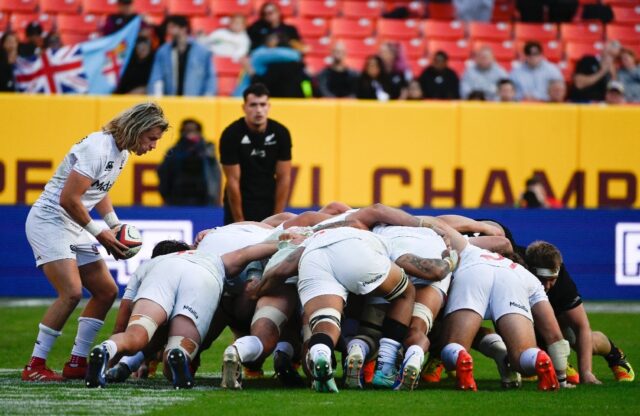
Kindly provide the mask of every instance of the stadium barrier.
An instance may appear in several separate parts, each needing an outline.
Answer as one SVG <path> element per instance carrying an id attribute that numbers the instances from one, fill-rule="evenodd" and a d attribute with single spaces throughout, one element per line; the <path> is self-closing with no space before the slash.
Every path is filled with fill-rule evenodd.
<path id="1" fill-rule="evenodd" d="M 446 213 L 456 213 L 475 218 L 490 218 L 501 222 L 511 229 L 518 244 L 526 245 L 537 239 L 547 240 L 557 245 L 563 254 L 565 263 L 584 297 L 591 300 L 640 300 L 640 210 L 526 210 L 480 209 L 476 210 L 447 210 Z M 157 242 L 167 238 L 180 239 L 190 242 L 199 230 L 222 225 L 222 210 L 218 208 L 184 208 L 120 207 L 115 209 L 122 221 L 133 224 L 141 230 L 144 242 L 141 252 L 130 260 L 124 261 L 106 260 L 122 291 L 129 277 L 142 262 L 149 258 L 153 247 Z M 24 233 L 24 224 L 29 210 L 29 206 L 0 206 L 0 217 L 4 227 L 0 237 L 0 248 L 3 254 L 0 266 L 0 297 L 10 297 L 55 296 L 54 292 L 41 271 L 34 266 L 34 259 Z M 446 211 L 422 210 L 409 210 L 414 213 L 435 215 Z"/>
<path id="2" fill-rule="evenodd" d="M 357 207 L 376 202 L 415 207 L 509 207 L 517 200 L 527 178 L 536 172 L 546 180 L 548 191 L 571 207 L 604 208 L 611 207 L 638 208 L 637 188 L 640 171 L 637 156 L 640 152 L 640 107 L 623 107 L 455 102 L 378 102 L 319 100 L 274 100 L 270 116 L 286 124 L 292 132 L 294 175 L 290 205 L 297 207 L 315 206 L 339 199 Z M 149 98 L 129 96 L 94 97 L 80 96 L 36 96 L 3 94 L 0 100 L 0 204 L 31 204 L 71 145 L 90 132 L 96 130 L 121 110 Z M 142 157 L 134 157 L 110 194 L 117 205 L 159 206 L 161 202 L 157 189 L 156 166 L 176 140 L 180 122 L 189 116 L 203 122 L 205 137 L 216 142 L 225 126 L 242 115 L 240 101 L 226 98 L 207 99 L 166 97 L 159 99 L 173 127 L 159 145 L 158 150 Z"/>

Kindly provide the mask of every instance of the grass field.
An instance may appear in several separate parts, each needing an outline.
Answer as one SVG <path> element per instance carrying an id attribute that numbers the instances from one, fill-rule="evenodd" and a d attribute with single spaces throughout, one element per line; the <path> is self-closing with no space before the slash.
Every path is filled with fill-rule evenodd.
<path id="1" fill-rule="evenodd" d="M 222 351 L 232 338 L 227 332 L 211 349 L 204 353 L 196 389 L 176 391 L 161 377 L 143 381 L 134 380 L 119 386 L 111 385 L 105 389 L 89 390 L 79 381 L 54 384 L 35 384 L 20 382 L 20 370 L 30 355 L 39 320 L 45 307 L 0 307 L 0 414 L 15 415 L 67 415 L 74 414 L 119 415 L 123 414 L 196 415 L 258 414 L 263 415 L 301 415 L 330 414 L 348 415 L 429 414 L 435 412 L 445 414 L 501 415 L 505 414 L 530 415 L 538 414 L 607 415 L 620 414 L 629 415 L 640 414 L 640 383 L 616 383 L 604 360 L 594 356 L 594 372 L 605 384 L 601 386 L 584 386 L 555 393 L 543 393 L 536 391 L 534 382 L 526 382 L 522 389 L 515 391 L 502 391 L 497 380 L 497 373 L 492 362 L 476 353 L 476 377 L 480 391 L 476 393 L 453 391 L 453 383 L 448 380 L 434 386 L 421 385 L 419 391 L 409 392 L 375 391 L 343 391 L 333 395 L 315 393 L 308 390 L 282 390 L 274 379 L 244 381 L 244 391 L 224 391 L 218 388 Z M 592 327 L 603 331 L 625 350 L 631 362 L 640 371 L 640 314 L 610 313 L 591 313 L 590 318 Z M 60 371 L 70 351 L 76 329 L 77 312 L 69 322 L 51 354 L 48 365 Z M 100 336 L 101 340 L 107 337 L 113 325 L 115 311 L 111 312 Z M 271 362 L 266 362 L 264 370 L 271 370 Z"/>

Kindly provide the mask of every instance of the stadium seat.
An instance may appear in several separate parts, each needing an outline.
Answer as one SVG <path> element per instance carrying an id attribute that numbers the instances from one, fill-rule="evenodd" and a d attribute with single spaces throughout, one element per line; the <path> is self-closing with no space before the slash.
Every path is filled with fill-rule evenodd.
<path id="1" fill-rule="evenodd" d="M 426 45 L 426 41 L 421 38 L 413 38 L 415 39 L 396 41 L 401 44 L 403 52 L 408 59 L 416 59 L 421 58 L 425 56 Z"/>
<path id="2" fill-rule="evenodd" d="M 508 1 L 504 2 L 500 2 L 496 1 L 493 10 L 491 20 L 494 22 L 511 22 L 514 18 L 515 11 L 516 11 L 514 2 Z"/>
<path id="3" fill-rule="evenodd" d="M 79 11 L 81 4 L 81 0 L 40 0 L 40 12 L 44 13 L 55 14 L 65 13 L 69 14 L 76 13 Z"/>
<path id="4" fill-rule="evenodd" d="M 466 60 L 450 60 L 448 64 L 448 66 L 459 76 L 457 77 L 462 77 L 466 68 L 467 62 Z"/>
<path id="5" fill-rule="evenodd" d="M 84 42 L 90 39 L 89 34 L 76 33 L 70 32 L 59 32 L 60 38 L 63 45 L 73 45 L 79 43 Z"/>
<path id="6" fill-rule="evenodd" d="M 58 32 L 81 34 L 89 35 L 91 33 L 98 31 L 100 24 L 100 20 L 97 16 L 90 14 L 79 15 L 77 14 L 69 15 L 63 14 L 65 15 L 58 15 L 56 20 Z"/>
<path id="7" fill-rule="evenodd" d="M 313 76 L 317 75 L 321 71 L 330 63 L 330 57 L 310 56 L 306 56 L 304 62 L 308 73 Z"/>
<path id="8" fill-rule="evenodd" d="M 497 59 L 496 61 L 498 65 L 500 65 L 505 71 L 510 72 L 514 66 L 518 64 L 518 61 L 514 61 L 513 59 Z"/>
<path id="9" fill-rule="evenodd" d="M 556 40 L 548 40 L 546 41 L 541 41 L 543 52 L 544 57 L 548 60 L 555 63 L 560 62 L 563 58 L 563 54 L 562 43 Z M 523 50 L 527 41 L 521 40 L 516 42 L 516 51 L 519 57 L 522 58 L 524 53 Z"/>
<path id="10" fill-rule="evenodd" d="M 377 19 L 381 17 L 383 8 L 383 2 L 374 0 L 368 1 L 344 1 L 341 8 L 342 16 L 346 18 L 351 18 L 355 19 L 360 18 L 364 18 Z"/>
<path id="11" fill-rule="evenodd" d="M 9 25 L 9 18 L 8 20 L 9 15 L 6 13 L 0 12 L 0 33 L 3 33 L 8 29 Z"/>
<path id="12" fill-rule="evenodd" d="M 347 52 L 347 56 L 352 58 L 359 57 L 363 58 L 367 56 L 377 54 L 378 50 L 378 41 L 374 38 L 366 38 L 364 39 L 340 39 L 344 44 Z"/>
<path id="13" fill-rule="evenodd" d="M 626 7 L 614 6 L 612 7 L 614 16 L 614 23 L 621 24 L 636 24 L 640 23 L 640 6 L 636 3 L 635 7 Z"/>
<path id="14" fill-rule="evenodd" d="M 408 62 L 409 66 L 414 77 L 414 78 L 418 78 L 429 64 L 429 60 L 425 58 L 421 58 L 417 59 L 413 59 Z"/>
<path id="15" fill-rule="evenodd" d="M 258 13 L 263 4 L 267 2 L 267 1 L 275 3 L 279 6 L 281 13 L 284 18 L 294 16 L 296 11 L 295 8 L 296 2 L 292 0 L 254 0 L 255 4 L 254 8 L 256 13 Z"/>
<path id="16" fill-rule="evenodd" d="M 50 33 L 53 28 L 53 19 L 51 15 L 34 13 L 13 13 L 9 19 L 9 21 L 12 31 L 16 32 L 21 40 L 27 39 L 25 31 L 28 24 L 35 21 L 39 22 L 45 33 Z"/>
<path id="17" fill-rule="evenodd" d="M 247 16 L 251 15 L 253 12 L 253 3 L 249 0 L 209 0 L 210 11 L 212 15 L 217 16 L 230 16 L 236 14 L 241 14 Z"/>
<path id="18" fill-rule="evenodd" d="M 168 12 L 171 14 L 183 15 L 188 16 L 204 16 L 208 14 L 208 8 L 207 4 L 205 0 L 169 0 L 168 5 Z"/>
<path id="19" fill-rule="evenodd" d="M 511 34 L 512 30 L 511 24 L 502 22 L 494 23 L 471 22 L 469 25 L 469 33 L 471 40 L 501 41 L 508 40 L 512 38 Z"/>
<path id="20" fill-rule="evenodd" d="M 318 17 L 313 18 L 297 17 L 286 19 L 286 23 L 295 26 L 303 39 L 312 38 L 318 38 L 327 36 L 329 29 L 329 25 L 326 19 Z"/>
<path id="21" fill-rule="evenodd" d="M 423 22 L 422 29 L 423 33 L 427 40 L 456 40 L 465 38 L 465 31 L 463 23 L 459 21 L 443 21 L 430 19 Z"/>
<path id="22" fill-rule="evenodd" d="M 339 3 L 334 0 L 298 0 L 298 15 L 304 17 L 319 17 L 332 18 L 338 16 L 339 10 Z"/>
<path id="23" fill-rule="evenodd" d="M 440 50 L 444 51 L 448 56 L 450 60 L 464 60 L 468 59 L 471 51 L 470 45 L 467 41 L 463 40 L 453 41 L 447 41 L 433 40 L 427 42 L 429 56 L 433 56 L 433 54 Z"/>
<path id="24" fill-rule="evenodd" d="M 575 66 L 575 62 L 563 61 L 557 64 L 566 82 L 572 82 L 572 77 Z"/>
<path id="25" fill-rule="evenodd" d="M 164 15 L 166 12 L 166 0 L 135 0 L 134 5 L 134 10 L 138 13 L 146 15 Z"/>
<path id="26" fill-rule="evenodd" d="M 334 18 L 331 22 L 331 37 L 348 38 L 364 38 L 373 36 L 375 27 L 373 21 L 368 18 L 361 18 L 357 19 L 347 18 Z"/>
<path id="27" fill-rule="evenodd" d="M 427 5 L 427 14 L 429 19 L 444 20 L 455 20 L 455 11 L 451 3 L 441 3 L 429 2 Z"/>
<path id="28" fill-rule="evenodd" d="M 398 40 L 415 38 L 420 36 L 418 21 L 413 19 L 380 19 L 377 23 L 377 35 L 386 39 L 394 39 Z"/>
<path id="29" fill-rule="evenodd" d="M 228 57 L 214 56 L 214 62 L 217 73 L 222 75 L 233 76 L 237 77 L 243 68 L 241 63 L 232 59 Z"/>
<path id="30" fill-rule="evenodd" d="M 154 25 L 159 26 L 163 23 L 166 17 L 166 13 L 158 14 L 149 14 L 145 13 L 144 18 L 145 18 L 145 22 L 149 22 L 149 23 Z"/>
<path id="31" fill-rule="evenodd" d="M 345 62 L 346 66 L 358 72 L 362 72 L 366 60 L 366 56 L 349 56 L 349 55 L 345 58 Z"/>
<path id="32" fill-rule="evenodd" d="M 592 42 L 588 43 L 580 42 L 575 42 L 573 43 L 567 43 L 565 47 L 565 53 L 568 61 L 575 62 L 582 58 L 583 56 L 588 55 L 599 56 L 603 46 L 602 42 Z"/>
<path id="33" fill-rule="evenodd" d="M 495 59 L 501 61 L 510 61 L 516 58 L 516 50 L 513 41 L 505 41 L 500 42 L 478 41 L 473 41 L 473 51 L 477 50 L 483 47 L 490 47 L 493 52 Z"/>
<path id="34" fill-rule="evenodd" d="M 236 87 L 238 80 L 237 76 L 222 75 L 218 74 L 217 81 L 218 90 L 217 95 L 220 96 L 231 96 Z"/>
<path id="35" fill-rule="evenodd" d="M 85 14 L 106 15 L 116 13 L 117 11 L 117 0 L 82 0 L 83 5 L 82 10 L 84 15 Z"/>
<path id="36" fill-rule="evenodd" d="M 192 32 L 196 35 L 205 34 L 209 34 L 215 30 L 222 27 L 226 27 L 229 22 L 229 17 L 209 17 L 195 16 L 190 19 L 191 28 Z"/>
<path id="37" fill-rule="evenodd" d="M 606 36 L 607 40 L 617 40 L 624 45 L 629 43 L 636 44 L 640 43 L 640 24 L 636 25 L 622 25 L 610 24 L 606 26 Z"/>
<path id="38" fill-rule="evenodd" d="M 0 0 L 0 12 L 15 13 L 32 13 L 36 12 L 38 5 L 38 0 Z"/>
<path id="39" fill-rule="evenodd" d="M 517 22 L 514 26 L 514 37 L 516 40 L 527 41 L 534 40 L 542 42 L 542 41 L 555 40 L 558 38 L 558 27 L 554 24 L 548 23 L 544 24 L 524 23 Z"/>
<path id="40" fill-rule="evenodd" d="M 581 42 L 598 41 L 603 38 L 603 26 L 599 23 L 591 22 L 593 23 L 569 23 L 561 24 L 560 29 L 561 38 L 563 42 Z"/>
<path id="41" fill-rule="evenodd" d="M 310 56 L 319 56 L 323 57 L 329 55 L 331 50 L 332 44 L 332 39 L 328 37 L 321 38 L 312 38 L 305 40 L 305 44 L 308 48 L 307 55 Z"/>

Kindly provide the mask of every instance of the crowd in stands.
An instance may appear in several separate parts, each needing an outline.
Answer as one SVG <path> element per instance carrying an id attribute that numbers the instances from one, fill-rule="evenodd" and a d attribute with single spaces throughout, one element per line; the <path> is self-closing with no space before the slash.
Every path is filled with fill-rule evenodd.
<path id="1" fill-rule="evenodd" d="M 18 57 L 29 57 L 42 51 L 114 33 L 140 14 L 144 18 L 135 50 L 115 92 L 119 94 L 136 93 L 201 96 L 236 94 L 253 81 L 266 83 L 274 97 L 345 97 L 381 100 L 459 99 L 497 101 L 582 102 L 604 102 L 615 104 L 640 101 L 640 67 L 636 56 L 640 51 L 640 0 L 423 0 L 419 1 L 357 0 L 0 0 L 0 91 L 14 91 L 16 86 L 12 71 Z"/>

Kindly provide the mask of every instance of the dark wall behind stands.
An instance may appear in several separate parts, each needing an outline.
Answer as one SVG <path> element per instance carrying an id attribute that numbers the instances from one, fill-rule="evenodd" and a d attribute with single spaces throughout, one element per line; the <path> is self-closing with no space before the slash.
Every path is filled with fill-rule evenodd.
<path id="1" fill-rule="evenodd" d="M 640 210 L 492 210 L 478 209 L 474 210 L 409 210 L 413 213 L 434 215 L 446 213 L 456 213 L 474 218 L 492 218 L 508 226 L 519 244 L 525 245 L 536 239 L 548 240 L 560 248 L 569 271 L 574 278 L 582 295 L 589 300 L 640 300 Z M 109 266 L 122 291 L 128 278 L 138 265 L 148 257 L 155 242 L 168 238 L 182 239 L 191 242 L 196 233 L 202 229 L 222 225 L 222 210 L 207 208 L 159 208 L 124 207 L 115 209 L 121 219 L 138 227 L 142 232 L 145 243 L 141 252 L 134 258 L 125 262 L 108 261 Z M 0 222 L 2 229 L 0 236 L 0 297 L 54 297 L 55 293 L 40 270 L 36 269 L 30 247 L 25 237 L 24 223 L 29 210 L 28 206 L 0 205 Z"/>

